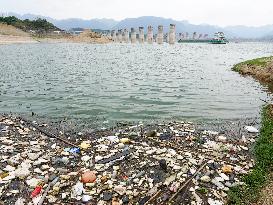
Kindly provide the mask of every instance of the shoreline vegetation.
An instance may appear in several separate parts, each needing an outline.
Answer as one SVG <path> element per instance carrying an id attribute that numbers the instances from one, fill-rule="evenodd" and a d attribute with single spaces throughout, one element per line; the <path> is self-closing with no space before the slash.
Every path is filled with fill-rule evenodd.
<path id="1" fill-rule="evenodd" d="M 262 125 L 258 139 L 255 144 L 253 153 L 255 158 L 256 163 L 252 171 L 246 175 L 242 177 L 242 180 L 245 184 L 242 186 L 233 187 L 229 192 L 229 199 L 228 204 L 234 204 L 238 205 L 243 204 L 250 204 L 265 205 L 272 204 L 273 198 L 273 190 L 269 188 L 272 187 L 273 183 L 272 177 L 273 167 L 273 104 L 268 104 L 263 107 L 261 115 L 262 117 Z M 272 89 L 273 79 L 273 56 L 269 56 L 271 57 L 266 57 L 250 60 L 237 64 L 233 68 L 233 70 L 243 75 L 251 75 L 262 83 L 267 83 L 270 89 Z"/>
<path id="2" fill-rule="evenodd" d="M 63 42 L 70 43 L 107 43 L 112 41 L 111 39 L 98 33 L 92 31 L 88 29 L 84 30 L 80 35 L 74 35 L 63 31 L 52 24 L 48 22 L 44 19 L 39 19 L 31 21 L 27 19 L 25 20 L 21 20 L 12 16 L 7 17 L 0 17 L 0 45 L 3 44 L 29 43 L 65 43 Z"/>
<path id="3" fill-rule="evenodd" d="M 246 61 L 240 63 L 235 65 L 232 70 L 238 72 L 244 76 L 249 75 L 260 81 L 260 82 L 264 84 L 264 83 L 268 85 L 270 90 L 272 91 L 273 89 L 273 56 L 268 56 L 270 57 L 264 57 Z"/>

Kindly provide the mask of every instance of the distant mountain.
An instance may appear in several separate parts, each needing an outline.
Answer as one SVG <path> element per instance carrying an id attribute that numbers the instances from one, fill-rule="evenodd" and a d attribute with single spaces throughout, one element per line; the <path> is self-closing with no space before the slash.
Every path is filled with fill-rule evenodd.
<path id="1" fill-rule="evenodd" d="M 59 28 L 66 30 L 68 30 L 72 28 L 90 28 L 101 29 L 105 29 L 105 30 L 113 28 L 113 27 L 119 22 L 112 19 L 95 19 L 87 20 L 76 18 L 74 18 L 59 20 L 44 16 L 31 14 L 26 14 L 22 15 L 15 13 L 10 12 L 10 13 L 4 15 L 15 16 L 20 19 L 24 20 L 25 19 L 34 20 L 38 18 L 43 18 L 57 26 Z"/>
<path id="2" fill-rule="evenodd" d="M 257 27 L 239 26 L 233 26 L 225 27 L 225 29 L 233 33 L 238 37 L 249 38 L 261 38 L 269 34 L 269 33 L 273 33 L 273 24 L 271 25 L 269 25 Z"/>
<path id="3" fill-rule="evenodd" d="M 59 20 L 55 20 L 51 23 L 53 23 L 60 28 L 68 30 L 68 29 L 77 27 L 86 28 L 104 29 L 107 30 L 112 28 L 117 22 L 113 20 L 109 19 L 94 19 L 90 20 L 76 19 L 76 18 L 74 19 L 70 18 L 72 19 Z"/>
<path id="4" fill-rule="evenodd" d="M 137 28 L 142 25 L 145 29 L 147 32 L 147 28 L 150 24 L 157 32 L 157 29 L 158 25 L 162 25 L 165 30 L 164 32 L 168 32 L 170 23 L 171 24 L 175 24 L 176 26 L 176 32 L 178 33 L 183 32 L 187 32 L 191 35 L 194 32 L 212 35 L 216 32 L 221 31 L 225 32 L 228 35 L 232 35 L 232 34 L 220 27 L 208 25 L 202 24 L 204 25 L 197 25 L 191 24 L 186 21 L 177 21 L 172 19 L 168 19 L 159 17 L 149 16 L 142 16 L 144 17 L 134 18 L 128 18 L 121 21 L 113 28 L 116 29 L 121 29 L 125 28 L 129 29 L 132 27 Z"/>
<path id="5" fill-rule="evenodd" d="M 39 15 L 27 14 L 22 15 L 14 13 L 7 13 L 6 15 L 11 15 L 15 16 L 20 19 L 27 19 L 34 20 L 38 18 L 43 18 L 52 23 L 58 27 L 67 30 L 73 28 L 86 28 L 106 30 L 130 28 L 133 27 L 137 29 L 138 27 L 143 26 L 146 30 L 149 24 L 154 27 L 155 33 L 157 30 L 157 26 L 162 24 L 164 28 L 164 32 L 168 32 L 170 23 L 176 24 L 176 30 L 178 33 L 183 32 L 183 33 L 188 32 L 190 36 L 194 32 L 205 34 L 213 35 L 213 33 L 220 31 L 224 32 L 228 38 L 239 38 L 256 39 L 260 38 L 271 37 L 273 33 L 273 25 L 267 25 L 258 27 L 238 26 L 234 26 L 222 27 L 205 24 L 196 25 L 192 24 L 187 21 L 179 21 L 171 19 L 164 18 L 151 16 L 146 16 L 135 18 L 127 18 L 120 21 L 116 21 L 112 19 L 93 19 L 87 20 L 76 18 L 74 18 L 59 20 Z"/>
<path id="6" fill-rule="evenodd" d="M 270 33 L 262 37 L 261 39 L 265 40 L 269 40 L 273 41 L 273 32 Z"/>

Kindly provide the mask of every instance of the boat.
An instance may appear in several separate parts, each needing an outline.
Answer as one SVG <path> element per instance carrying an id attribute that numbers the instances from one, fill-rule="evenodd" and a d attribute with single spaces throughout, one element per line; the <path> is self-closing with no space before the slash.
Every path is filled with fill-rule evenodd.
<path id="1" fill-rule="evenodd" d="M 179 38 L 178 43 L 210 43 L 211 41 L 211 39 L 180 39 Z"/>
<path id="2" fill-rule="evenodd" d="M 228 43 L 228 41 L 225 37 L 225 36 L 223 32 L 219 32 L 215 33 L 214 38 L 211 39 L 207 38 L 195 38 L 196 34 L 196 32 L 194 32 L 193 36 L 194 37 L 190 39 L 188 38 L 180 38 L 178 41 L 178 43 L 203 43 L 220 44 L 224 44 Z"/>
<path id="3" fill-rule="evenodd" d="M 227 44 L 228 42 L 228 41 L 225 37 L 224 33 L 222 32 L 219 32 L 215 33 L 214 37 L 210 42 L 210 43 L 215 44 Z"/>

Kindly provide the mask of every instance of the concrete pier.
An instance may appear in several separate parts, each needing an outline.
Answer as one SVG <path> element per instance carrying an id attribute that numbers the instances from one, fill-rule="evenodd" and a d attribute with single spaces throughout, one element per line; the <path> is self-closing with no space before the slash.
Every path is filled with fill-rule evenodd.
<path id="1" fill-rule="evenodd" d="M 154 43 L 153 42 L 153 27 L 152 26 L 148 26 L 147 38 L 147 42 L 150 44 Z"/>
<path id="2" fill-rule="evenodd" d="M 158 27 L 157 40 L 158 45 L 159 44 L 163 44 L 164 36 L 163 30 L 163 26 L 161 25 L 159 25 Z"/>
<path id="3" fill-rule="evenodd" d="M 192 39 L 196 39 L 197 37 L 197 32 L 194 32 L 192 38 Z"/>
<path id="4" fill-rule="evenodd" d="M 111 31 L 111 35 L 113 42 L 117 42 L 117 39 L 116 32 L 117 31 L 113 30 Z"/>
<path id="5" fill-rule="evenodd" d="M 117 42 L 122 43 L 122 30 L 118 30 Z"/>
<path id="6" fill-rule="evenodd" d="M 139 43 L 144 43 L 145 39 L 144 34 L 144 28 L 143 27 L 139 27 Z"/>
<path id="7" fill-rule="evenodd" d="M 124 29 L 123 36 L 123 42 L 128 43 L 129 43 L 129 33 L 127 29 Z"/>
<path id="8" fill-rule="evenodd" d="M 122 42 L 125 42 L 125 33 L 123 29 L 122 34 Z"/>
<path id="9" fill-rule="evenodd" d="M 136 32 L 134 28 L 131 28 L 131 43 L 136 43 Z"/>
<path id="10" fill-rule="evenodd" d="M 185 34 L 185 39 L 189 39 L 189 35 L 187 31 Z"/>
<path id="11" fill-rule="evenodd" d="M 175 28 L 175 24 L 170 24 L 169 39 L 169 44 L 175 44 L 176 38 Z"/>

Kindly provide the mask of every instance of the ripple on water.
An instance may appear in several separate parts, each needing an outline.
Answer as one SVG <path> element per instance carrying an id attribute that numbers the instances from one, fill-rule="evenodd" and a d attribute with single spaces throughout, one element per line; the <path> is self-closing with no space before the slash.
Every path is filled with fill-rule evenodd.
<path id="1" fill-rule="evenodd" d="M 265 43 L 249 43 L 235 44 L 231 43 L 226 45 L 220 46 L 202 44 L 177 44 L 173 46 L 166 45 L 139 45 L 113 44 L 103 45 L 81 44 L 45 44 L 23 45 L 6 45 L 0 46 L 0 112 L 28 112 L 32 111 L 41 115 L 57 118 L 66 117 L 81 119 L 135 120 L 160 120 L 172 118 L 181 119 L 185 118 L 196 119 L 237 119 L 247 117 L 254 117 L 258 115 L 260 106 L 264 103 L 261 99 L 270 99 L 266 89 L 250 77 L 242 77 L 231 70 L 232 65 L 246 59 L 270 55 L 273 51 L 273 45 Z"/>

